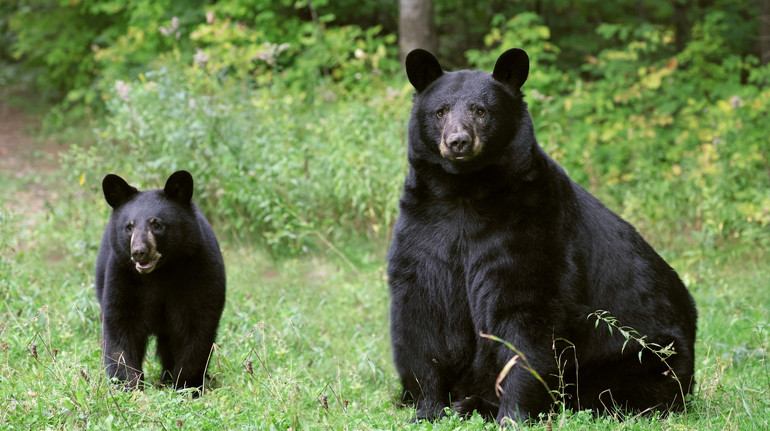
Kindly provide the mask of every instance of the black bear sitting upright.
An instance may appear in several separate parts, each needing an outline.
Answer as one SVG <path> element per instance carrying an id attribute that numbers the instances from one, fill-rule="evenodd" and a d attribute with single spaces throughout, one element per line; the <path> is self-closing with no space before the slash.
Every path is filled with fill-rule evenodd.
<path id="1" fill-rule="evenodd" d="M 681 408 L 693 382 L 696 311 L 693 299 L 675 272 L 632 227 L 577 184 L 539 147 L 521 90 L 529 71 L 529 58 L 522 49 L 509 49 L 498 58 L 493 73 L 469 71 L 444 72 L 435 57 L 425 50 L 414 50 L 406 57 L 406 74 L 416 90 L 408 131 L 408 160 L 410 165 L 387 263 L 391 297 L 391 336 L 395 364 L 402 382 L 404 399 L 416 403 L 417 419 L 437 419 L 448 406 L 465 415 L 474 408 L 502 423 L 506 417 L 521 422 L 550 410 L 555 401 L 545 386 L 560 393 L 566 406 L 573 409 L 640 411 L 650 409 L 664 412 Z M 649 343 L 673 347 L 676 353 L 663 361 L 650 351 L 601 325 L 588 316 L 599 310 L 607 310 L 620 324 L 635 329 Z M 491 334 L 512 343 L 517 353 L 501 343 L 479 335 Z M 500 373 L 517 354 L 516 362 L 507 374 Z M 505 375 L 498 393 L 495 389 L 497 375 Z M 528 366 L 547 383 L 540 382 Z"/>
<path id="2" fill-rule="evenodd" d="M 209 223 L 192 201 L 193 179 L 187 171 L 177 171 L 169 177 L 163 190 L 138 191 L 117 175 L 109 174 L 103 179 L 103 191 L 106 200 L 113 210 L 103 236 L 96 263 L 95 288 L 102 312 L 104 358 L 107 376 L 119 379 L 130 389 L 136 388 L 143 378 L 142 365 L 149 337 L 153 333 L 157 338 L 157 351 L 162 367 L 162 379 L 178 388 L 202 388 L 210 354 L 225 301 L 226 280 L 224 263 L 217 240 Z"/>

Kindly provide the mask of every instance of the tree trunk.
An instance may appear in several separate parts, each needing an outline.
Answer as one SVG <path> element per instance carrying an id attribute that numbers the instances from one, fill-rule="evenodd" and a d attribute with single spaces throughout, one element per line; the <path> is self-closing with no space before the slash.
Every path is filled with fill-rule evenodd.
<path id="1" fill-rule="evenodd" d="M 682 52 L 685 48 L 690 36 L 690 28 L 687 16 L 687 12 L 690 7 L 691 6 L 687 0 L 678 0 L 674 2 L 674 8 L 673 19 L 675 31 L 675 45 L 677 53 Z"/>
<path id="2" fill-rule="evenodd" d="M 425 49 L 431 52 L 435 55 L 438 47 L 438 43 L 433 16 L 433 0 L 399 0 L 399 44 L 401 60 L 403 62 L 407 53 L 414 49 L 419 48 Z"/>
<path id="3" fill-rule="evenodd" d="M 760 0 L 759 33 L 759 43 L 760 57 L 762 65 L 766 65 L 770 63 L 770 0 Z"/>

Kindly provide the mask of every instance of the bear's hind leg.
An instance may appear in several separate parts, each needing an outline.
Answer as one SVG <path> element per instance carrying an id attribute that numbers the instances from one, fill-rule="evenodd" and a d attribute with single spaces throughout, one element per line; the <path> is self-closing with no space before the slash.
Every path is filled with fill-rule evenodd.
<path id="1" fill-rule="evenodd" d="M 680 365 L 685 358 L 675 355 L 667 359 L 667 363 L 663 363 L 658 357 L 649 352 L 644 352 L 641 364 L 637 354 L 630 355 L 617 362 L 600 366 L 579 368 L 578 393 L 571 396 L 571 407 L 577 409 L 589 409 L 599 412 L 623 412 L 635 414 L 658 411 L 664 414 L 674 411 L 680 411 L 685 405 L 685 396 L 691 392 L 692 373 Z"/>

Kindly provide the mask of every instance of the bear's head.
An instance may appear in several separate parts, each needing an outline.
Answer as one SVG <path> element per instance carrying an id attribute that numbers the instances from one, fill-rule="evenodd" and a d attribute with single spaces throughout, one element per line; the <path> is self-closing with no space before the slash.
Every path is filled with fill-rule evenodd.
<path id="1" fill-rule="evenodd" d="M 408 79 L 416 90 L 409 127 L 410 160 L 420 160 L 439 165 L 446 171 L 453 174 L 473 172 L 491 164 L 507 162 L 516 157 L 516 150 L 524 155 L 527 148 L 514 148 L 517 140 L 526 145 L 534 138 L 531 129 L 531 123 L 520 88 L 527 79 L 529 70 L 529 59 L 525 51 L 515 48 L 503 53 L 498 59 L 492 73 L 464 70 L 453 72 L 444 72 L 437 59 L 427 51 L 418 48 L 408 54 L 405 64 Z"/>
<path id="2" fill-rule="evenodd" d="M 184 254 L 190 254 L 195 250 L 198 226 L 192 201 L 193 187 L 193 178 L 188 171 L 177 171 L 169 177 L 163 190 L 139 191 L 117 175 L 111 174 L 106 175 L 102 183 L 104 195 L 107 202 L 113 209 L 110 220 L 109 233 L 113 253 L 133 266 L 141 274 L 148 274 L 160 268 L 166 262 Z"/>

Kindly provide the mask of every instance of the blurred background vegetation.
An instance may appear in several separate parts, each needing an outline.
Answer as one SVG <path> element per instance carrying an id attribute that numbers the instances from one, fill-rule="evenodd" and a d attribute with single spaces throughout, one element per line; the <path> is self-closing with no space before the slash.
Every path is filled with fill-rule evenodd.
<path id="1" fill-rule="evenodd" d="M 0 7 L 0 84 L 30 88 L 53 103 L 45 124 L 58 131 L 84 121 L 97 131 L 95 141 L 73 146 L 63 157 L 64 169 L 88 196 L 98 196 L 101 177 L 109 171 L 157 188 L 173 169 L 187 168 L 196 175 L 198 201 L 220 231 L 240 241 L 264 245 L 272 254 L 295 254 L 345 238 L 365 238 L 386 246 L 405 170 L 405 131 L 411 96 L 399 59 L 399 47 L 409 42 L 404 13 L 413 1 L 396 0 L 361 2 L 357 0 L 5 0 Z M 529 51 L 532 65 L 526 92 L 541 145 L 581 183 L 648 234 L 674 236 L 690 250 L 718 250 L 728 244 L 740 253 L 770 246 L 770 174 L 768 30 L 768 0 L 582 1 L 554 0 L 510 1 L 435 0 L 418 21 L 436 30 L 423 43 L 431 46 L 446 68 L 490 68 L 501 51 L 517 45 Z"/>

